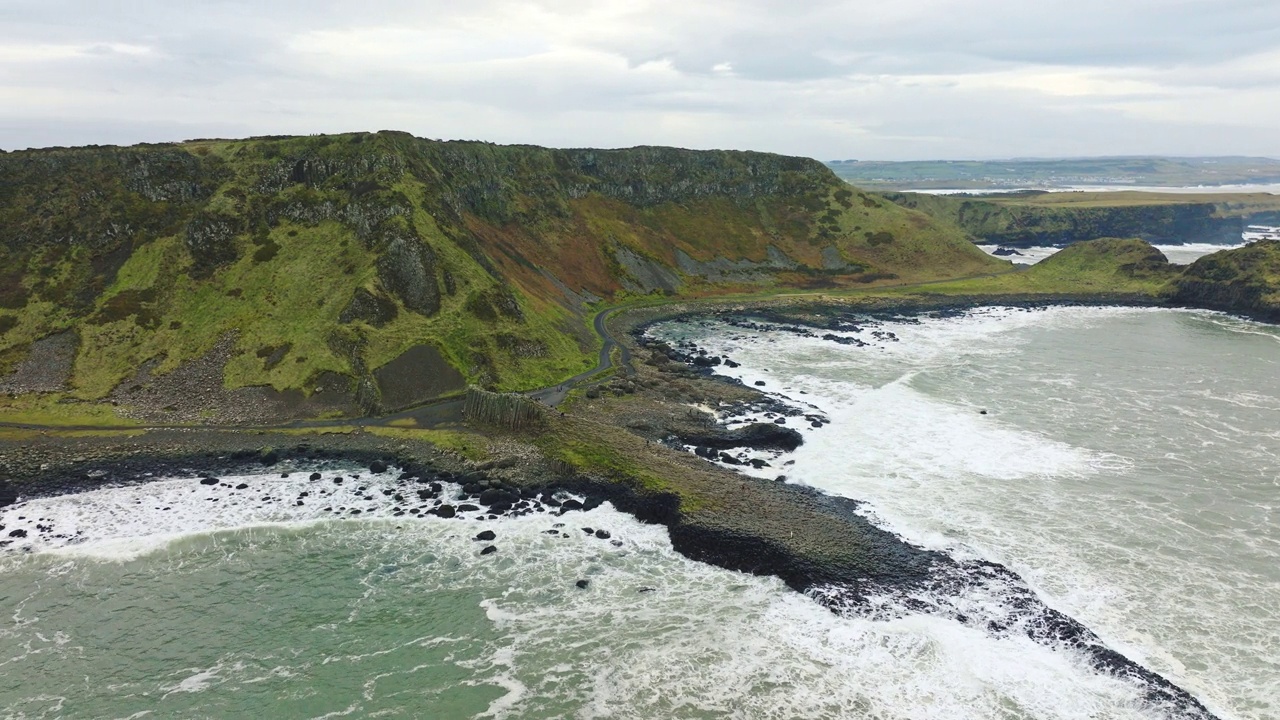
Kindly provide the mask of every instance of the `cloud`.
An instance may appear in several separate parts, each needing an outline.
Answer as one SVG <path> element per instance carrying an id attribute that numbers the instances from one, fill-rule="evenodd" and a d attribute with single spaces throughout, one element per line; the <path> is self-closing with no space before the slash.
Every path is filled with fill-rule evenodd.
<path id="1" fill-rule="evenodd" d="M 127 7 L 85 0 L 9 0 L 0 34 L 0 147 L 169 140 L 224 134 L 301 133 L 394 128 L 429 137 L 462 137 L 565 146 L 653 144 L 760 149 L 830 158 L 994 157 L 1077 154 L 1280 154 L 1270 115 L 1280 100 L 1280 8 L 1273 0 L 1041 0 L 901 0 L 892 3 L 816 0 L 802 4 L 777 0 L 386 0 L 253 3 L 241 0 L 136 0 Z"/>

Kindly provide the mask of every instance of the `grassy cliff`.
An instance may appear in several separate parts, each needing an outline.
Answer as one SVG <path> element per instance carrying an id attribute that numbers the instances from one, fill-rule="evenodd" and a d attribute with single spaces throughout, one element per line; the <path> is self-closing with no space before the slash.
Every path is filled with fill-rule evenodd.
<path id="1" fill-rule="evenodd" d="M 322 406 L 337 414 L 370 411 L 459 390 L 468 382 L 508 391 L 548 384 L 589 367 L 598 342 L 585 319 L 598 306 L 649 294 L 694 297 L 779 288 L 835 288 L 964 276 L 1007 267 L 972 247 L 957 229 L 844 184 L 817 161 L 758 153 L 693 151 L 648 147 L 619 150 L 565 150 L 419 139 L 400 132 L 332 136 L 194 141 L 172 145 L 52 149 L 0 154 L 0 378 L 41 365 L 42 352 L 68 365 L 68 376 L 41 389 L 58 389 L 58 400 L 130 402 L 183 373 L 226 389 L 257 388 L 285 397 L 304 413 L 322 408 L 308 401 L 322 392 L 342 398 Z M 20 396 L 31 387 L 12 380 L 6 392 Z"/>
<path id="2" fill-rule="evenodd" d="M 925 292 L 933 294 L 988 296 L 997 301 L 1000 296 L 1057 296 L 1096 297 L 1101 300 L 1118 296 L 1147 297 L 1153 303 L 1161 302 L 1172 293 L 1172 284 L 1180 275 L 1183 266 L 1172 265 L 1161 252 L 1150 244 L 1140 239 L 1101 238 L 1073 244 L 1036 264 L 1014 273 L 931 284 L 921 289 L 903 289 L 905 293 Z"/>
<path id="3" fill-rule="evenodd" d="M 1269 322 L 1280 322 L 1280 241 L 1271 240 L 1256 242 L 1244 247 L 1212 254 L 1201 258 L 1187 268 L 1174 282 L 1173 298 L 1175 302 L 1196 307 L 1203 307 L 1251 316 Z"/>

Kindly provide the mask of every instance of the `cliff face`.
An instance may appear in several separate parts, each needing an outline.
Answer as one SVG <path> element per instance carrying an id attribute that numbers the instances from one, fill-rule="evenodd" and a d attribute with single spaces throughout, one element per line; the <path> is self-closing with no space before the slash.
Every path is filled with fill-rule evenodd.
<path id="1" fill-rule="evenodd" d="M 1203 257 L 1188 267 L 1174 283 L 1173 300 L 1181 304 L 1219 310 L 1248 316 L 1271 323 L 1280 322 L 1280 241 L 1271 240 L 1255 242 L 1245 247 L 1219 252 Z"/>
<path id="2" fill-rule="evenodd" d="M 974 238 L 981 241 L 1019 247 L 1058 246 L 1105 237 L 1139 238 L 1154 244 L 1210 243 L 1238 244 L 1245 226 L 1252 224 L 1272 224 L 1280 222 L 1280 211 L 1259 209 L 1244 203 L 1218 202 L 1195 202 L 1156 204 L 1118 204 L 1109 206 L 1094 204 L 1048 206 L 946 196 L 937 196 L 909 193 L 886 193 L 886 197 L 905 207 L 926 212 L 946 222 L 953 223 Z"/>
<path id="3" fill-rule="evenodd" d="M 505 390 L 544 384 L 584 368 L 595 342 L 582 320 L 592 303 L 629 294 L 661 293 L 693 296 L 772 287 L 834 287 L 888 279 L 923 280 L 988 271 L 1004 266 L 972 247 L 958 230 L 843 184 L 817 161 L 749 152 L 706 152 L 647 147 L 618 150 L 566 150 L 422 140 L 399 132 L 319 137 L 187 142 L 181 145 L 38 150 L 0 156 L 0 380 L 31 354 L 34 342 L 69 331 L 76 341 L 64 390 L 73 397 L 129 402 L 175 371 L 218 353 L 223 390 L 261 386 L 291 396 L 303 413 L 314 396 L 336 392 L 366 408 L 405 404 L 387 396 L 407 384 L 381 381 L 394 361 L 407 356 L 436 358 L 426 370 L 450 382 L 429 384 L 438 393 L 467 381 Z"/>

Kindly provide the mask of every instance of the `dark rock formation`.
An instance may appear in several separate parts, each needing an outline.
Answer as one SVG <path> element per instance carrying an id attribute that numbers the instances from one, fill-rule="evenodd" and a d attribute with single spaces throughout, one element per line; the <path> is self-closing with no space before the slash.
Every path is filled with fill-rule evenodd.
<path id="1" fill-rule="evenodd" d="M 754 423 L 734 430 L 727 430 L 720 428 L 702 434 L 690 435 L 681 438 L 688 444 L 719 450 L 743 447 L 791 451 L 803 444 L 803 436 L 795 429 L 781 426 L 771 423 Z"/>
<path id="2" fill-rule="evenodd" d="M 388 242 L 377 264 L 379 277 L 384 287 L 399 298 L 407 309 L 429 317 L 435 314 L 440 310 L 440 291 L 436 275 L 437 262 L 435 253 L 421 240 L 411 237 L 395 237 Z"/>
<path id="3" fill-rule="evenodd" d="M 376 295 L 363 288 L 357 288 L 350 302 L 339 316 L 339 322 L 346 324 L 358 321 L 364 322 L 375 327 L 382 327 L 396 318 L 398 314 L 396 306 L 391 300 L 381 295 Z"/>

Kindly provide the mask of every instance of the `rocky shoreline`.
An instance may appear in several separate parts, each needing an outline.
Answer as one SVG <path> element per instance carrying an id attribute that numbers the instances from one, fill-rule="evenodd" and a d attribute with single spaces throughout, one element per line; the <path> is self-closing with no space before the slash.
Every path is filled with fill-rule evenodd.
<path id="1" fill-rule="evenodd" d="M 885 584 L 870 578 L 841 577 L 829 583 L 796 587 L 838 613 L 887 618 L 900 616 L 909 612 L 940 615 L 999 637 L 1018 632 L 1049 647 L 1064 647 L 1084 654 L 1097 671 L 1140 684 L 1148 703 L 1185 718 L 1212 718 L 1216 717 L 1190 693 L 1109 647 L 1096 634 L 1080 622 L 1044 604 L 1019 575 L 1003 565 L 985 561 L 959 561 L 944 553 L 924 551 L 898 539 L 905 546 L 929 554 L 923 574 Z M 825 330 L 844 330 L 881 319 L 902 320 L 902 309 L 856 310 L 826 307 L 815 316 L 822 321 L 814 323 L 813 307 L 799 312 L 764 308 L 720 313 L 716 318 L 730 326 L 758 331 L 789 333 L 847 344 L 847 338 L 820 334 Z M 685 320 L 705 317 L 706 313 L 689 313 L 642 323 L 630 330 L 636 342 L 660 355 L 687 365 L 693 371 L 733 385 L 738 380 L 713 374 L 717 366 L 737 367 L 730 357 L 716 357 L 688 342 L 677 348 L 646 336 L 654 325 L 674 319 Z M 993 590 L 1005 600 L 1001 611 L 980 618 L 954 601 L 978 589 L 989 595 Z M 965 313 L 970 307 L 945 305 L 926 309 L 916 308 L 916 313 L 945 318 Z M 805 415 L 804 410 L 771 397 L 773 409 L 787 416 Z M 1096 305 L 1100 303 L 1007 302 L 1007 306 L 1030 309 L 1067 304 Z M 704 454 L 699 447 L 694 452 L 706 458 L 738 464 L 730 458 Z M 881 333 L 876 339 L 897 342 L 891 333 Z M 1151 303 L 1114 303 L 1143 306 Z M 698 435 L 681 439 L 698 441 Z"/>
<path id="2" fill-rule="evenodd" d="M 820 333 L 848 320 L 848 315 L 892 317 L 906 312 L 957 313 L 987 302 L 948 301 L 862 306 L 808 304 L 679 308 L 629 314 L 618 322 L 644 360 L 634 373 L 605 383 L 577 411 L 622 429 L 665 470 L 699 493 L 716 497 L 704 507 L 682 507 L 682 497 L 571 469 L 529 451 L 519 438 L 504 438 L 509 451 L 487 462 L 475 462 L 427 443 L 358 432 L 300 437 L 267 431 L 163 430 L 132 438 L 54 438 L 0 443 L 0 493 L 0 508 L 15 500 L 85 491 L 106 486 L 144 482 L 166 476 L 203 477 L 252 472 L 302 472 L 319 465 L 365 468 L 396 467 L 405 486 L 425 490 L 418 512 L 449 518 L 459 508 L 442 500 L 436 483 L 454 483 L 461 488 L 461 501 L 490 514 L 541 512 L 562 514 L 608 502 L 642 521 L 667 526 L 674 549 L 691 559 L 757 575 L 773 575 L 836 612 L 873 617 L 911 612 L 937 614 L 994 635 L 1023 634 L 1043 644 L 1082 652 L 1098 671 L 1140 683 L 1149 703 L 1184 718 L 1214 717 L 1189 693 L 1109 648 L 1084 625 L 1044 605 L 1015 573 L 995 563 L 957 561 L 946 554 L 915 547 L 858 514 L 859 502 L 799 486 L 741 475 L 707 460 L 731 464 L 733 448 L 792 450 L 803 437 L 791 426 L 774 422 L 730 431 L 709 414 L 688 412 L 689 405 L 726 403 L 820 424 L 805 410 L 714 373 L 715 362 L 696 348 L 676 348 L 647 340 L 643 333 L 656 322 L 713 314 L 746 323 L 765 322 L 799 333 Z M 978 587 L 996 587 L 1008 600 L 1004 612 L 976 618 L 951 601 Z M 1101 303 L 1069 298 L 1001 301 L 1017 307 Z M 1114 304 L 1151 305 L 1150 299 L 1118 298 Z M 565 503 L 565 493 L 584 498 Z"/>

